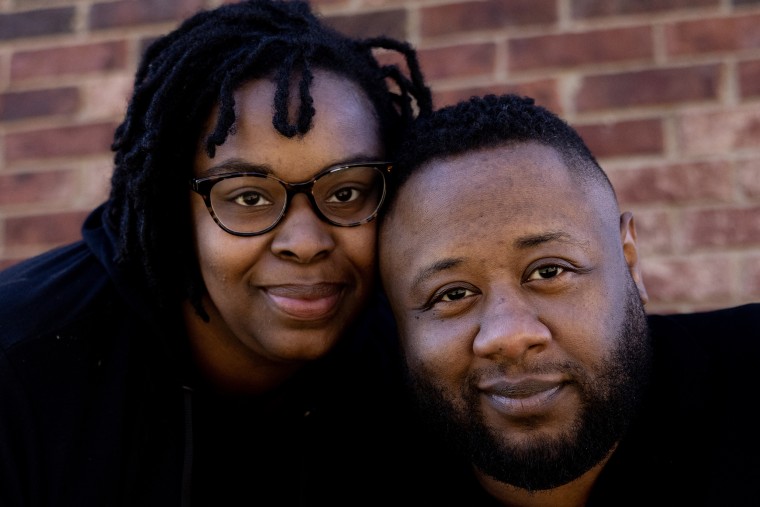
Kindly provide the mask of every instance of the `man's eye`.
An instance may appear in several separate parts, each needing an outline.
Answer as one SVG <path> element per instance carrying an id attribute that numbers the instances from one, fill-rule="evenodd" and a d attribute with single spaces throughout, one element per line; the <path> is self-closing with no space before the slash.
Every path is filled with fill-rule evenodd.
<path id="1" fill-rule="evenodd" d="M 475 294 L 473 291 L 463 288 L 456 288 L 443 293 L 441 295 L 439 299 L 440 301 L 449 302 L 457 301 Z"/>
<path id="2" fill-rule="evenodd" d="M 561 267 L 556 265 L 551 265 L 538 268 L 531 272 L 527 280 L 541 280 L 550 279 L 560 275 L 565 269 Z"/>

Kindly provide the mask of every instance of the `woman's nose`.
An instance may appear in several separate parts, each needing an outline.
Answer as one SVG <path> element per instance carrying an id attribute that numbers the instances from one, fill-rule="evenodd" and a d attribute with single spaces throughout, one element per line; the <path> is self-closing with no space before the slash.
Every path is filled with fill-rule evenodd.
<path id="1" fill-rule="evenodd" d="M 334 226 L 320 219 L 306 195 L 299 193 L 294 195 L 282 220 L 273 231 L 274 237 L 271 248 L 277 256 L 301 263 L 309 263 L 327 256 L 336 246 L 332 230 Z"/>

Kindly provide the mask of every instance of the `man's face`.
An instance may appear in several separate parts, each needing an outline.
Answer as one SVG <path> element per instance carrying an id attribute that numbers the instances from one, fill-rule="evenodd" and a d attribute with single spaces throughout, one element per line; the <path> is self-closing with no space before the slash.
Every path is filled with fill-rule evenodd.
<path id="1" fill-rule="evenodd" d="M 614 447 L 638 401 L 650 359 L 643 302 L 647 298 L 638 270 L 633 221 L 628 213 L 621 217 L 611 192 L 600 183 L 574 180 L 556 150 L 532 143 L 484 150 L 426 163 L 406 182 L 382 226 L 380 240 L 381 275 L 399 325 L 411 385 L 423 410 L 448 441 L 471 458 L 480 472 L 523 489 L 548 489 L 571 481 L 605 458 Z"/>

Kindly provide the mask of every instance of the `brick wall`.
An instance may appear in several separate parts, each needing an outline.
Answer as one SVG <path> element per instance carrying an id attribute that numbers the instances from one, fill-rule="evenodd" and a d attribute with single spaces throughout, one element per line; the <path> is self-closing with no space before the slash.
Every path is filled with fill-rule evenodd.
<path id="1" fill-rule="evenodd" d="M 760 0 L 399 0 L 315 0 L 313 5 L 337 27 L 355 35 L 385 34 L 410 40 L 418 50 L 439 106 L 474 94 L 512 92 L 528 95 L 559 113 L 581 132 L 616 185 L 623 208 L 635 212 L 643 255 L 644 278 L 652 298 L 650 311 L 686 311 L 714 308 L 760 300 Z M 82 218 L 106 196 L 111 167 L 110 139 L 128 98 L 133 72 L 145 43 L 170 29 L 195 9 L 217 6 L 222 0 L 0 0 L 0 266 L 5 266 L 49 248 L 78 238 Z"/>

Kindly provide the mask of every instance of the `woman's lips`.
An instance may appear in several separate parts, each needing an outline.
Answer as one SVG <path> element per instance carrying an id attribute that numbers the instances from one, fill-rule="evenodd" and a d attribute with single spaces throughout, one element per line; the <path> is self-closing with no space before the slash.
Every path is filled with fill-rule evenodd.
<path id="1" fill-rule="evenodd" d="M 320 283 L 318 284 L 301 285 L 291 284 L 266 287 L 265 291 L 274 306 L 288 316 L 301 320 L 316 320 L 330 315 L 336 307 L 339 301 L 342 289 L 341 285 L 329 283 Z"/>

